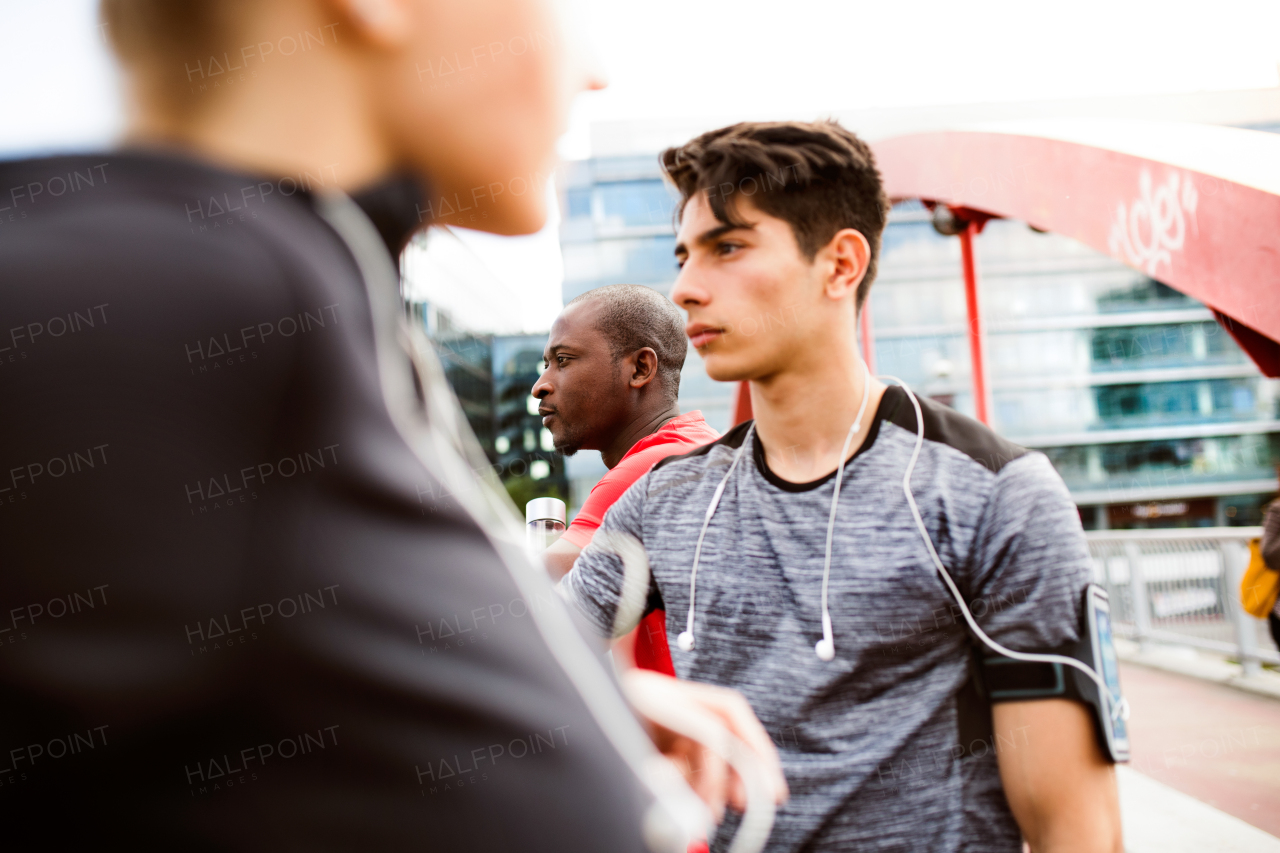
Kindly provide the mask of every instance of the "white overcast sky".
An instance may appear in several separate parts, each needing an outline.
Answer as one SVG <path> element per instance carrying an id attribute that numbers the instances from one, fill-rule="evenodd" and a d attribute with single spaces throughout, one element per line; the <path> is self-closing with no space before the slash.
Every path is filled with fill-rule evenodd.
<path id="1" fill-rule="evenodd" d="M 564 0 L 574 4 L 573 20 L 594 49 L 611 85 L 604 91 L 580 96 L 560 150 L 565 157 L 589 157 L 589 124 L 600 120 L 739 115 L 746 117 L 811 115 L 863 108 L 1254 88 L 1280 86 L 1280 1 L 1247 0 L 1188 3 L 1165 0 L 1079 0 L 1069 3 L 1028 0 L 915 0 L 771 0 Z M 0 158 L 41 151 L 109 145 L 122 126 L 117 80 L 96 25 L 94 0 L 0 0 L 0 56 L 5 57 L 5 81 L 0 90 Z M 480 292 L 509 290 L 528 295 L 517 311 L 494 317 L 493 331 L 545 330 L 559 305 L 559 268 L 554 225 L 543 234 L 511 242 L 463 233 L 460 246 L 437 242 L 455 255 L 443 267 L 465 270 L 468 255 L 491 280 Z"/>
<path id="2" fill-rule="evenodd" d="M 578 17 L 610 78 L 609 89 L 580 97 L 571 129 L 572 153 L 580 154 L 583 128 L 594 120 L 760 113 L 778 110 L 793 114 L 868 108 L 1272 87 L 1280 85 L 1280 3 L 1275 0 L 1216 0 L 1212 3 L 1171 0 L 1078 0 L 1069 3 L 1040 0 L 877 0 L 738 0 L 731 4 L 698 0 L 640 0 L 631 2 L 578 0 Z"/>

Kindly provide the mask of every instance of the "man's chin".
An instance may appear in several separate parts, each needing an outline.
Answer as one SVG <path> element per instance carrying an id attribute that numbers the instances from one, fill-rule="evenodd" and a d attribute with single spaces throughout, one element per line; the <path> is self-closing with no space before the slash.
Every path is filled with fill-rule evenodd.
<path id="1" fill-rule="evenodd" d="M 565 444 L 555 443 L 554 446 L 556 451 L 566 457 L 574 456 L 581 448 L 581 446 L 577 444 Z"/>
<path id="2" fill-rule="evenodd" d="M 732 358 L 720 353 L 713 352 L 704 356 L 704 368 L 709 378 L 718 382 L 734 382 L 745 381 L 755 378 L 756 374 L 740 359 Z"/>

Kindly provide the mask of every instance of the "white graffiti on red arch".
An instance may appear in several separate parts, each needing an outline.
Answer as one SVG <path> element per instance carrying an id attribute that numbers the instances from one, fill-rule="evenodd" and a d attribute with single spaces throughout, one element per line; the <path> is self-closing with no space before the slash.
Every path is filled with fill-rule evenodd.
<path id="1" fill-rule="evenodd" d="M 1199 193 L 1190 177 L 1171 171 L 1163 184 L 1155 186 L 1150 172 L 1145 169 L 1139 174 L 1139 195 L 1128 204 L 1119 202 L 1109 237 L 1109 247 L 1113 255 L 1154 277 L 1162 264 L 1171 266 L 1173 253 L 1183 250 L 1189 228 L 1198 236 L 1196 215 Z"/>

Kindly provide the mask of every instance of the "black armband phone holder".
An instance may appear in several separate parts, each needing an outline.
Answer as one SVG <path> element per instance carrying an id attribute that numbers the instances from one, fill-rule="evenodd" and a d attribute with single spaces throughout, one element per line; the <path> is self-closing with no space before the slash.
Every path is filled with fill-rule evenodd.
<path id="1" fill-rule="evenodd" d="M 988 652 L 981 656 L 981 672 L 987 698 L 991 703 L 1056 698 L 1070 699 L 1086 705 L 1091 711 L 1096 735 L 1104 756 L 1114 763 L 1129 761 L 1129 740 L 1125 718 L 1112 712 L 1121 698 L 1117 657 L 1113 640 L 1107 594 L 1101 587 L 1089 583 L 1083 595 L 1084 604 L 1078 641 L 1054 649 L 1033 651 L 1074 658 L 1094 670 L 1109 687 L 1110 697 L 1084 672 L 1062 663 L 1025 662 Z"/>

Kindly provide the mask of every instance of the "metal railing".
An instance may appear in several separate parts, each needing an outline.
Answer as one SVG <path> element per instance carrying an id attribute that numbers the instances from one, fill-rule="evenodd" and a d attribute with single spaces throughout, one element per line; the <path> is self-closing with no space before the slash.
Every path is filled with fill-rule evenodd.
<path id="1" fill-rule="evenodd" d="M 1178 644 L 1222 653 L 1241 662 L 1247 674 L 1258 671 L 1261 663 L 1280 664 L 1280 651 L 1276 650 L 1265 621 L 1253 618 L 1243 611 L 1239 598 L 1240 580 L 1249 560 L 1248 541 L 1261 535 L 1260 527 L 1095 531 L 1087 533 L 1095 579 L 1108 590 L 1116 634 L 1136 640 Z"/>

